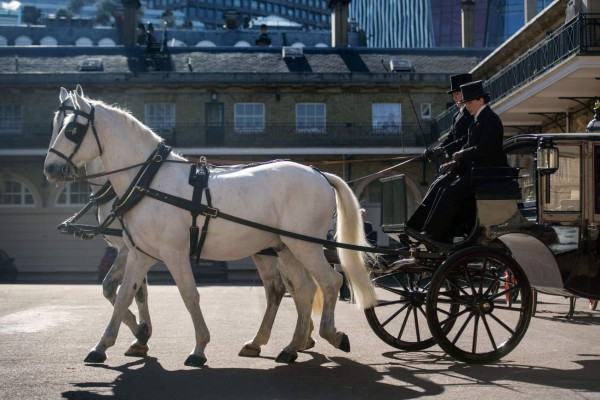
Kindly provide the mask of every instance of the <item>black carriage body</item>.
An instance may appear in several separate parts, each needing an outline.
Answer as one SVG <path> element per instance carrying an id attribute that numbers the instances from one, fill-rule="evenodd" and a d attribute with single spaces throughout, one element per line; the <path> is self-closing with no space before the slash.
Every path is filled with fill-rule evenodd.
<path id="1" fill-rule="evenodd" d="M 555 261 L 553 267 L 548 266 L 542 270 L 549 273 L 554 269 L 558 269 L 563 287 L 568 293 L 593 299 L 600 299 L 600 240 L 599 236 L 600 212 L 600 135 L 590 134 L 542 134 L 515 136 L 505 141 L 504 146 L 511 165 L 520 168 L 520 184 L 523 198 L 518 202 L 524 216 L 534 223 L 529 234 L 544 244 L 551 252 Z M 539 173 L 537 166 L 536 151 L 541 140 L 552 142 L 559 152 L 559 166 L 555 173 L 546 175 Z M 537 290 L 553 294 L 561 288 L 539 287 L 535 284 L 536 275 L 531 276 L 528 270 L 528 276 Z M 530 256 L 535 257 L 540 253 L 536 251 Z"/>

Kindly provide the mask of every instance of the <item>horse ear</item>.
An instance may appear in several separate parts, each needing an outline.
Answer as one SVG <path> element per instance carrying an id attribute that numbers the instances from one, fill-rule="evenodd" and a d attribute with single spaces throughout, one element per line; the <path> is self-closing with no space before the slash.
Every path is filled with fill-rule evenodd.
<path id="1" fill-rule="evenodd" d="M 81 85 L 79 84 L 77 84 L 76 87 L 76 91 L 79 95 L 83 97 L 84 95 L 83 89 Z"/>
<path id="2" fill-rule="evenodd" d="M 61 87 L 60 90 L 59 101 L 60 99 L 61 104 L 66 100 L 68 99 L 69 95 L 68 91 L 63 87 Z"/>
<path id="3" fill-rule="evenodd" d="M 91 105 L 76 91 L 72 91 L 71 94 L 71 98 L 73 102 L 75 109 L 78 109 L 84 112 L 89 114 L 91 111 Z"/>

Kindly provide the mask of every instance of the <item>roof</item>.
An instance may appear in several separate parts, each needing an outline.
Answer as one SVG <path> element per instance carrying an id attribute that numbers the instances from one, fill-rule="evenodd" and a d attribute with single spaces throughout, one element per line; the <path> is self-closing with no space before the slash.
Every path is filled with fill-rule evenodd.
<path id="1" fill-rule="evenodd" d="M 464 72 L 474 67 L 490 51 L 446 49 L 401 49 L 333 48 L 303 48 L 303 57 L 283 59 L 281 47 L 255 48 L 214 47 L 210 48 L 183 47 L 169 49 L 165 67 L 158 72 L 169 73 L 169 79 L 176 80 L 203 79 L 202 76 L 223 82 L 239 79 L 247 80 L 263 82 L 302 81 L 335 82 L 340 80 L 356 82 L 374 81 L 439 82 L 448 82 L 448 75 Z M 147 54 L 145 48 L 105 47 L 82 47 L 62 46 L 45 48 L 36 46 L 0 48 L 0 83 L 26 83 L 44 73 L 49 84 L 53 79 L 58 81 L 73 78 L 82 83 L 102 79 L 120 79 L 117 75 L 134 75 L 139 78 L 156 79 L 155 74 L 145 74 L 148 70 L 146 63 Z M 412 66 L 412 72 L 394 75 L 387 71 L 391 59 L 408 60 Z M 80 65 L 88 58 L 102 58 L 102 71 L 81 72 Z"/>

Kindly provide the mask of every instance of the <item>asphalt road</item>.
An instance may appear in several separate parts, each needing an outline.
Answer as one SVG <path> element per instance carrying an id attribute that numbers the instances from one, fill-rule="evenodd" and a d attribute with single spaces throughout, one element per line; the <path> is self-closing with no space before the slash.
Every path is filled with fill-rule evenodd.
<path id="1" fill-rule="evenodd" d="M 297 361 L 290 365 L 277 364 L 273 360 L 292 335 L 296 315 L 291 298 L 285 296 L 270 340 L 259 358 L 241 358 L 237 354 L 244 342 L 251 340 L 266 308 L 262 286 L 236 285 L 199 286 L 202 310 L 211 332 L 211 339 L 206 352 L 208 364 L 200 369 L 182 365 L 195 342 L 191 321 L 175 286 L 151 286 L 149 290 L 153 327 L 149 356 L 141 360 L 122 355 L 133 339 L 128 329 L 123 325 L 117 342 L 107 353 L 108 360 L 102 365 L 84 364 L 83 359 L 99 338 L 110 316 L 112 306 L 102 297 L 100 285 L 0 285 L 0 399 L 293 399 L 406 399 L 423 398 L 456 399 L 600 399 L 600 329 L 600 311 L 590 311 L 586 301 L 579 299 L 574 319 L 566 321 L 562 316 L 568 311 L 568 300 L 560 297 L 541 296 L 537 312 L 524 339 L 515 350 L 499 362 L 489 365 L 465 365 L 447 356 L 436 346 L 424 352 L 407 353 L 390 347 L 377 338 L 370 329 L 362 312 L 349 303 L 340 301 L 336 310 L 336 326 L 348 334 L 353 350 L 345 354 L 319 339 L 314 349 L 300 354 Z"/>

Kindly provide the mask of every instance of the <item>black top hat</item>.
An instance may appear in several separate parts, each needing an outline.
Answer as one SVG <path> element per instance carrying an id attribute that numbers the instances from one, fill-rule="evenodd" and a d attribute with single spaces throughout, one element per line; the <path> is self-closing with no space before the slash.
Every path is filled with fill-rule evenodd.
<path id="1" fill-rule="evenodd" d="M 479 99 L 479 98 L 489 96 L 489 93 L 484 91 L 483 86 L 483 81 L 480 80 L 461 85 L 462 99 L 459 103 L 465 103 L 472 100 Z"/>
<path id="2" fill-rule="evenodd" d="M 462 74 L 454 75 L 450 77 L 451 81 L 451 89 L 446 93 L 450 94 L 461 91 L 460 86 L 467 83 L 471 82 L 473 80 L 472 75 L 473 74 L 467 73 L 466 74 Z"/>

